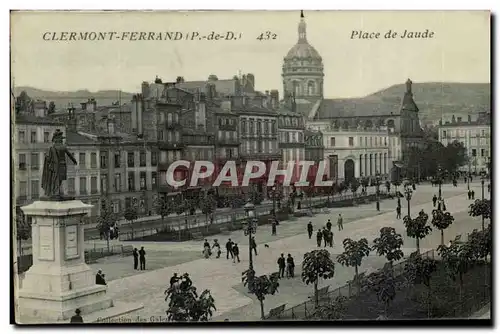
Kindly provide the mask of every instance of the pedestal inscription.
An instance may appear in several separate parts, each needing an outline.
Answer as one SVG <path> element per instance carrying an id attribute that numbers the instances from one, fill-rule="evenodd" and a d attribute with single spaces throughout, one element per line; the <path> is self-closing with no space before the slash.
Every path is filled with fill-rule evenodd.
<path id="1" fill-rule="evenodd" d="M 52 226 L 43 225 L 39 225 L 39 260 L 54 261 L 54 231 Z"/>
<path id="2" fill-rule="evenodd" d="M 78 246 L 78 225 L 66 225 L 65 230 L 65 256 L 66 260 L 70 259 L 77 258 L 79 257 Z"/>

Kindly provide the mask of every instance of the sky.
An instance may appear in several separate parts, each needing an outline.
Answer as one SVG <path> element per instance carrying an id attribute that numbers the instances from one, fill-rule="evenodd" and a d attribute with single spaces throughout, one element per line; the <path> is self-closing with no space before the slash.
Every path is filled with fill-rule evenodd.
<path id="1" fill-rule="evenodd" d="M 15 86 L 29 86 L 45 90 L 72 91 L 83 89 L 91 91 L 114 89 L 138 93 L 142 81 L 153 81 L 156 75 L 166 81 L 174 81 L 177 76 L 183 76 L 187 80 L 206 80 L 211 73 L 222 79 L 229 79 L 241 72 L 254 74 L 257 90 L 278 89 L 282 95 L 281 69 L 284 57 L 297 41 L 300 11 L 178 12 L 14 12 L 11 17 L 11 48 L 12 74 Z M 304 11 L 308 41 L 322 55 L 324 67 L 324 96 L 330 98 L 364 96 L 393 85 L 404 83 L 408 77 L 414 82 L 490 82 L 490 13 L 483 11 L 409 11 L 405 12 L 383 11 Z M 136 40 L 66 41 L 44 40 L 43 36 L 60 36 L 62 32 L 90 32 L 116 32 L 116 36 L 123 36 L 123 32 L 148 32 L 163 33 L 179 31 L 183 34 L 197 32 L 202 36 L 208 36 L 212 31 L 224 33 L 231 31 L 242 38 L 228 41 L 222 40 L 140 41 Z M 405 30 L 423 32 L 427 29 L 435 34 L 429 39 L 383 39 L 384 34 L 390 30 L 401 35 Z M 351 39 L 353 31 L 380 33 L 380 39 Z M 256 37 L 268 31 L 277 38 L 259 41 Z"/>

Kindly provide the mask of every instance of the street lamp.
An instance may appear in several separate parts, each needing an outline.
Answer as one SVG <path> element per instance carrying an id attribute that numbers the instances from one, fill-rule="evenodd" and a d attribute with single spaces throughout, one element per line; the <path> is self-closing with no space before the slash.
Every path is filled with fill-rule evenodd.
<path id="1" fill-rule="evenodd" d="M 380 190 L 380 184 L 381 176 L 379 171 L 377 171 L 376 174 L 375 183 L 376 181 L 376 205 L 377 211 L 380 211 L 380 196 L 379 198 Z"/>
<path id="2" fill-rule="evenodd" d="M 481 181 L 482 197 L 483 202 L 484 200 L 484 188 L 485 178 L 485 174 L 483 171 L 481 174 Z M 484 215 L 482 215 L 482 229 L 484 232 Z"/>
<path id="3" fill-rule="evenodd" d="M 441 199 L 442 192 L 441 188 L 442 180 L 442 169 L 439 165 L 438 168 L 437 172 L 438 184 L 438 188 L 439 186 L 438 193 L 438 198 Z"/>
<path id="4" fill-rule="evenodd" d="M 248 202 L 244 207 L 245 213 L 247 220 L 243 227 L 244 235 L 248 236 L 249 246 L 249 271 L 248 284 L 249 292 L 252 292 L 252 286 L 254 275 L 253 267 L 252 244 L 252 234 L 256 234 L 257 222 L 254 203 Z"/>
<path id="5" fill-rule="evenodd" d="M 277 187 L 276 182 L 272 188 L 271 194 L 272 198 L 273 208 L 273 215 L 275 219 L 276 217 L 276 203 Z"/>
<path id="6" fill-rule="evenodd" d="M 405 192 L 405 197 L 407 201 L 408 205 L 408 216 L 410 219 L 410 203 L 412 196 L 413 191 L 412 190 L 410 187 L 406 187 Z"/>

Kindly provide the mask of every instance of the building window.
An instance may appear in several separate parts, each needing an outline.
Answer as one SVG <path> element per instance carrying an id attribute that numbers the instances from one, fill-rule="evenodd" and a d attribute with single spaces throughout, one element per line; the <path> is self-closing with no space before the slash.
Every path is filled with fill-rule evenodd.
<path id="1" fill-rule="evenodd" d="M 78 164 L 81 168 L 85 168 L 85 166 L 86 154 L 84 153 L 79 153 L 79 164 Z"/>
<path id="2" fill-rule="evenodd" d="M 128 152 L 127 157 L 127 163 L 128 167 L 134 167 L 134 152 Z"/>
<path id="3" fill-rule="evenodd" d="M 94 152 L 92 152 L 91 155 L 91 168 L 97 168 L 97 154 Z"/>
<path id="4" fill-rule="evenodd" d="M 112 203 L 113 209 L 113 213 L 118 214 L 120 211 L 120 201 L 119 200 Z"/>
<path id="5" fill-rule="evenodd" d="M 75 179 L 73 178 L 68 178 L 68 184 L 67 182 L 68 189 L 68 193 L 71 195 L 75 194 Z"/>
<path id="6" fill-rule="evenodd" d="M 163 130 L 158 130 L 157 132 L 157 136 L 158 140 L 164 140 Z"/>
<path id="7" fill-rule="evenodd" d="M 50 136 L 49 132 L 45 131 L 44 134 L 44 143 L 49 143 L 49 136 Z"/>
<path id="8" fill-rule="evenodd" d="M 348 142 L 349 140 L 349 145 L 350 147 L 354 146 L 354 137 L 349 137 Z"/>
<path id="9" fill-rule="evenodd" d="M 147 190 L 146 177 L 146 172 L 140 172 L 140 190 Z"/>
<path id="10" fill-rule="evenodd" d="M 140 167 L 145 167 L 146 165 L 146 153 L 145 151 L 141 151 L 140 154 Z"/>
<path id="11" fill-rule="evenodd" d="M 24 154 L 19 154 L 18 159 L 19 169 L 21 170 L 25 170 L 27 166 L 26 165 L 26 155 Z"/>
<path id="12" fill-rule="evenodd" d="M 132 201 L 131 197 L 126 197 L 125 200 L 125 208 L 127 208 L 131 207 L 132 203 Z"/>
<path id="13" fill-rule="evenodd" d="M 331 137 L 330 140 L 330 145 L 331 147 L 335 147 L 335 137 Z"/>
<path id="14" fill-rule="evenodd" d="M 373 145 L 373 137 L 370 137 L 370 147 L 374 146 Z"/>
<path id="15" fill-rule="evenodd" d="M 86 195 L 87 193 L 87 182 L 86 177 L 80 177 L 79 179 L 80 191 L 80 195 Z"/>
<path id="16" fill-rule="evenodd" d="M 483 149 L 481 149 L 481 157 L 484 157 L 485 155 L 485 150 Z"/>
<path id="17" fill-rule="evenodd" d="M 158 152 L 151 152 L 151 165 L 153 166 L 157 166 L 158 160 Z"/>
<path id="18" fill-rule="evenodd" d="M 27 182 L 25 181 L 20 181 L 19 184 L 19 194 L 21 199 L 26 199 L 27 195 Z"/>
<path id="19" fill-rule="evenodd" d="M 106 169 L 107 167 L 107 152 L 101 152 L 100 157 L 100 168 L 102 169 Z"/>
<path id="20" fill-rule="evenodd" d="M 446 138 L 447 136 L 447 132 L 445 131 L 441 132 L 443 133 L 443 138 Z"/>
<path id="21" fill-rule="evenodd" d="M 108 183 L 107 179 L 107 175 L 101 175 L 101 176 L 100 182 L 101 192 L 106 193 L 107 193 L 107 183 Z"/>
<path id="22" fill-rule="evenodd" d="M 365 139 L 365 146 L 368 146 L 368 140 L 366 136 Z"/>
<path id="23" fill-rule="evenodd" d="M 114 164 L 115 168 L 119 168 L 121 164 L 120 165 L 121 159 L 121 157 L 120 152 L 115 152 L 114 157 Z"/>
<path id="24" fill-rule="evenodd" d="M 472 149 L 472 156 L 475 157 L 476 157 L 477 154 L 476 149 Z"/>
<path id="25" fill-rule="evenodd" d="M 93 194 L 97 193 L 97 177 L 93 176 L 91 178 L 91 193 Z"/>
<path id="26" fill-rule="evenodd" d="M 120 173 L 116 173 L 114 177 L 114 190 L 117 192 L 121 192 L 121 177 Z"/>
<path id="27" fill-rule="evenodd" d="M 134 172 L 129 172 L 128 175 L 128 190 L 131 191 L 135 191 L 135 181 Z"/>
<path id="28" fill-rule="evenodd" d="M 37 135 L 36 131 L 31 131 L 30 141 L 31 143 L 35 143 L 37 142 L 36 133 Z"/>
<path id="29" fill-rule="evenodd" d="M 38 170 L 39 168 L 39 154 L 37 153 L 32 153 L 31 156 L 31 169 Z"/>
<path id="30" fill-rule="evenodd" d="M 23 131 L 19 131 L 18 134 L 18 141 L 21 143 L 25 143 L 25 132 Z"/>
<path id="31" fill-rule="evenodd" d="M 31 197 L 32 199 L 36 199 L 39 198 L 39 181 L 37 180 L 32 180 L 31 183 Z"/>
<path id="32" fill-rule="evenodd" d="M 156 189 L 157 181 L 157 172 L 152 172 L 151 177 L 151 182 L 153 191 L 154 190 Z"/>
<path id="33" fill-rule="evenodd" d="M 272 120 L 271 123 L 271 134 L 274 135 L 276 134 L 276 120 Z"/>

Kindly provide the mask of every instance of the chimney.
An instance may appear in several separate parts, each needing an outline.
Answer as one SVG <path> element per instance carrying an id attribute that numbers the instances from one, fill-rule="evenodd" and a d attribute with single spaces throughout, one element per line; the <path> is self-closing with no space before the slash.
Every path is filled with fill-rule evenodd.
<path id="1" fill-rule="evenodd" d="M 277 90 L 272 90 L 270 91 L 271 103 L 271 107 L 274 109 L 278 109 L 279 103 L 279 91 Z"/>
<path id="2" fill-rule="evenodd" d="M 406 82 L 406 93 L 407 93 L 411 94 L 412 92 L 412 81 L 408 78 Z"/>
<path id="3" fill-rule="evenodd" d="M 81 105 L 82 110 L 87 110 L 87 102 L 84 102 L 80 103 Z"/>
<path id="4" fill-rule="evenodd" d="M 75 115 L 75 109 L 72 104 L 70 104 L 67 109 L 68 113 L 68 127 L 70 131 L 76 132 L 77 130 L 77 121 Z"/>
<path id="5" fill-rule="evenodd" d="M 92 112 L 96 110 L 96 100 L 93 98 L 89 98 L 87 102 L 87 110 Z"/>
<path id="6" fill-rule="evenodd" d="M 255 78 L 253 74 L 249 73 L 248 75 L 247 73 L 247 83 L 252 89 L 253 91 L 255 88 Z"/>
<path id="7" fill-rule="evenodd" d="M 141 85 L 141 91 L 142 95 L 146 98 L 148 98 L 150 93 L 149 83 L 147 81 L 143 81 Z"/>
<path id="8" fill-rule="evenodd" d="M 184 77 L 180 76 L 179 75 L 176 79 L 176 83 L 183 83 L 185 82 Z"/>

